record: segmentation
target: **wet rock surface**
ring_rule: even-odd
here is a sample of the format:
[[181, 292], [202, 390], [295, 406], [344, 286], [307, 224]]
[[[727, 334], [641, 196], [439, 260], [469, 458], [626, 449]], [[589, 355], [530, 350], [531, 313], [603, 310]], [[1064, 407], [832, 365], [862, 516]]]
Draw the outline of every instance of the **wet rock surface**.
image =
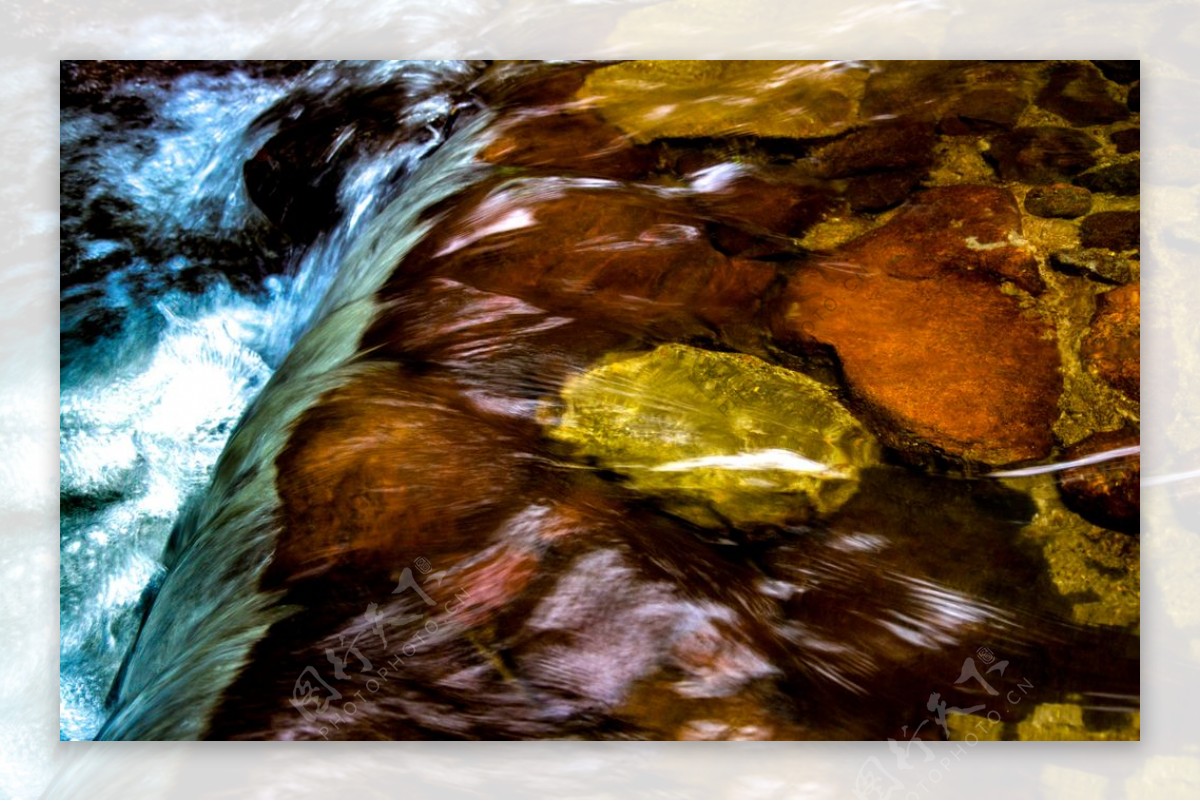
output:
[[[1050, 326], [1023, 310], [1015, 298], [1000, 292], [996, 284], [1001, 277], [1032, 282], [1031, 255], [1009, 241], [1020, 230], [1015, 201], [1006, 191], [982, 187], [955, 187], [927, 192], [889, 223], [819, 260], [797, 267], [775, 308], [771, 326], [775, 338], [790, 348], [821, 345], [833, 348], [853, 394], [884, 421], [876, 430], [888, 445], [902, 449], [929, 447], [957, 457], [994, 464], [1044, 457], [1049, 451], [1061, 380]], [[968, 388], [987, 385], [995, 391], [982, 397]]]
[[994, 164], [1000, 177], [1005, 180], [1016, 180], [1034, 184], [1047, 184], [1066, 180], [1098, 163], [1094, 152], [1100, 144], [1087, 133], [1072, 128], [1049, 126], [1018, 128], [991, 138], [989, 149], [984, 156]]
[[939, 126], [941, 132], [951, 135], [970, 135], [1011, 129], [1015, 126], [1021, 113], [1029, 105], [1026, 99], [1005, 89], [978, 89], [965, 94], [953, 104], [948, 114], [941, 119]]
[[[242, 175], [251, 198], [294, 247], [349, 230], [347, 188], [427, 134], [432, 147], [404, 163], [419, 178], [460, 156], [475, 158], [424, 211], [345, 256], [344, 269], [365, 287], [279, 369], [261, 403], [296, 413], [265, 437], [239, 440], [239, 454], [282, 442], [268, 469], [273, 538], [260, 586], [287, 617], [270, 624], [208, 721], [207, 737], [360, 738], [614, 737], [699, 739], [886, 738], [925, 714], [931, 675], [953, 680], [969, 655], [958, 644], [1008, 642], [1028, 661], [998, 684], [1032, 678], [1048, 704], [1084, 690], [1136, 694], [1138, 460], [1120, 449], [1137, 444], [1138, 358], [1137, 163], [1122, 155], [1139, 150], [1135, 69], [1118, 62], [903, 62], [899, 63], [763, 62], [488, 63], [432, 118], [400, 119], [397, 87], [352, 93], [342, 108], [312, 109], [295, 97], [261, 118]], [[125, 208], [93, 202], [88, 221], [116, 244], [67, 253], [81, 299], [140, 255]], [[309, 665], [342, 691], [400, 652], [406, 675], [334, 730], [314, 679], [305, 693], [295, 676]], [[110, 316], [65, 305], [71, 335], [102, 341]], [[403, 171], [380, 171], [377, 197], [406, 186]], [[388, 615], [429, 635], [413, 653]], [[1080, 727], [1037, 717], [1048, 737]], [[135, 127], [152, 110], [131, 104], [122, 111]], [[1037, 738], [1011, 722], [995, 736]], [[483, 121], [484, 137], [466, 144], [459, 135]], [[74, 104], [94, 104], [86, 75]]]
[[1084, 248], [1104, 248], [1115, 251], [1126, 251], [1138, 249], [1140, 242], [1140, 214], [1136, 211], [1104, 211], [1091, 214], [1083, 220], [1080, 229], [1080, 242]]
[[1049, 260], [1052, 267], [1061, 272], [1072, 275], [1086, 276], [1100, 282], [1110, 284], [1127, 284], [1134, 280], [1137, 274], [1129, 259], [1105, 249], [1074, 249], [1051, 254]]
[[1136, 160], [1107, 166], [1091, 170], [1078, 176], [1073, 180], [1077, 185], [1098, 193], [1104, 193], [1126, 197], [1140, 194], [1140, 161]]
[[1125, 154], [1125, 153], [1136, 152], [1140, 150], [1140, 128], [1130, 128], [1117, 131], [1110, 135], [1110, 140], [1116, 145], [1118, 153]]
[[1098, 296], [1096, 311], [1092, 319], [1089, 331], [1081, 343], [1081, 353], [1087, 369], [1132, 399], [1139, 400], [1140, 391], [1140, 287], [1131, 283]]
[[1047, 186], [1039, 186], [1031, 188], [1025, 197], [1024, 206], [1027, 212], [1040, 217], [1051, 218], [1077, 218], [1085, 215], [1091, 210], [1092, 200], [1090, 192], [1082, 186], [1073, 186], [1069, 184], [1054, 184]]
[[809, 377], [742, 354], [719, 353], [668, 344], [646, 354], [618, 357], [569, 380], [563, 388], [561, 412], [546, 412], [552, 438], [569, 446], [576, 453], [628, 478], [633, 489], [663, 498], [668, 510], [695, 523], [712, 527], [796, 524], [829, 514], [854, 495], [860, 470], [878, 461], [879, 451], [874, 439], [837, 400], [832, 390]]
[[[840, 133], [856, 122], [868, 70], [852, 64], [829, 62], [717, 61], [672, 61], [668, 62], [630, 62], [604, 67], [590, 74], [578, 97], [596, 106], [602, 115], [641, 143], [660, 138], [684, 138], [746, 135], [765, 137], [816, 138]], [[670, 106], [670, 113], [662, 114], [664, 106]]]
[[[1138, 454], [1127, 455], [1069, 469], [1057, 475], [1058, 486], [1067, 507], [1099, 526], [1136, 535], [1140, 530], [1140, 471]], [[1140, 439], [1137, 430], [1128, 428], [1123, 430], [1098, 434], [1072, 446], [1064, 454], [1064, 459], [1069, 462], [1139, 445]]]
[[657, 158], [653, 150], [645, 146], [635, 145], [629, 137], [591, 110], [564, 112], [552, 111], [517, 118], [498, 131], [494, 140], [481, 154], [481, 158], [493, 164], [540, 168], [551, 171], [570, 171], [616, 179], [634, 179], [646, 176], [655, 165]]
[[1037, 97], [1038, 105], [1063, 117], [1073, 123], [1080, 125], [1092, 125], [1110, 123], [1126, 119], [1130, 113], [1110, 92], [1101, 72], [1091, 65], [1083, 62], [1057, 64], [1050, 71], [1047, 84]]

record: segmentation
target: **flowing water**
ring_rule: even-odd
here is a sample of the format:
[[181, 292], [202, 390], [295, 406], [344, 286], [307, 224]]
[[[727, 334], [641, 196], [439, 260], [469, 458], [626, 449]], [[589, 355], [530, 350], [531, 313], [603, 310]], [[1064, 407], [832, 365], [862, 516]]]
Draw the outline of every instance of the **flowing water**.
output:
[[[783, 346], [786, 318], [761, 314], [808, 262], [830, 275], [871, 277], [870, 256], [851, 248], [904, 198], [953, 169], [960, 185], [983, 180], [942, 135], [935, 166], [886, 165], [887, 185], [802, 169], [814, 151], [856, 125], [863, 75], [892, 76], [883, 65], [756, 67], [736, 76], [694, 66], [683, 89], [675, 75], [591, 72], [588, 64], [366, 63], [68, 66], [62, 118], [61, 737], [331, 736], [307, 671], [337, 699], [352, 663], [374, 678], [421, 610], [404, 585], [472, 597], [467, 623], [448, 613], [424, 621], [431, 645], [406, 666], [418, 690], [365, 700], [340, 736], [900, 737], [935, 690], [987, 702], [993, 680], [1027, 681], [1042, 697], [1003, 711], [1010, 738], [1037, 702], [1081, 705], [1095, 731], [1136, 706], [1136, 548], [1127, 535], [1083, 521], [1061, 505], [1053, 477], [1067, 467], [1123, 463], [1131, 446], [1078, 457], [1002, 434], [985, 456], [956, 459], [950, 441], [910, 447], [876, 408], [892, 396], [850, 383], [829, 349]], [[1064, 331], [1094, 309], [1093, 292], [1050, 280], [1046, 302]], [[1111, 392], [1092, 430], [1110, 430], [1134, 408]], [[946, 289], [990, 308], [996, 302], [953, 277]], [[1073, 379], [1070, 398], [1083, 404], [1094, 389]], [[865, 289], [823, 299], [859, 303]]]

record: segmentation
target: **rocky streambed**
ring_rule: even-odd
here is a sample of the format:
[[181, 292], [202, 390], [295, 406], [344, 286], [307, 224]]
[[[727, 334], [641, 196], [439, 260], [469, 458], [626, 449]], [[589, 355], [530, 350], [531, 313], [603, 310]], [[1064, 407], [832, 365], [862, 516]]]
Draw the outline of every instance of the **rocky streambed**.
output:
[[[1136, 62], [1072, 62], [749, 62], [497, 63], [462, 65], [441, 82], [314, 84], [281, 69], [281, 96], [252, 122], [238, 190], [256, 206], [236, 239], [271, 274], [269, 253], [307, 254], [344, 241], [330, 279], [309, 291], [312, 319], [238, 424], [203, 488], [179, 515], [108, 709], [102, 737], [325, 738], [529, 737], [1114, 739], [1138, 736], [1139, 79]], [[416, 140], [427, 144], [401, 170], [370, 171]], [[446, 96], [435, 113], [418, 88], [435, 84]], [[111, 80], [95, 102], [111, 103], [123, 84]], [[251, 296], [258, 278], [242, 274], [234, 286]], [[394, 200], [363, 202], [365, 185]]]

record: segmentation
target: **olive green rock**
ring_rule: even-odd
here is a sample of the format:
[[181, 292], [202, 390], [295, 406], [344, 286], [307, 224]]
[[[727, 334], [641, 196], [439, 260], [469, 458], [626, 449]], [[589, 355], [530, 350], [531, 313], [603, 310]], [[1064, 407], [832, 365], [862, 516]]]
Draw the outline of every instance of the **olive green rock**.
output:
[[876, 441], [824, 385], [809, 377], [744, 354], [713, 352], [681, 345], [664, 345], [649, 353], [616, 356], [565, 383], [559, 408], [543, 412], [550, 437], [571, 447], [576, 457], [594, 462], [625, 477], [632, 488], [658, 498], [669, 512], [702, 526], [751, 527], [755, 525], [799, 523], [835, 511], [855, 493], [861, 468], [877, 463], [881, 452]]
[[577, 95], [580, 100], [594, 106], [605, 118], [641, 143], [668, 137], [696, 138], [741, 135], [764, 137], [816, 138], [837, 134], [856, 123], [868, 73], [867, 67], [856, 63], [815, 61], [631, 61], [604, 67], [592, 72]]

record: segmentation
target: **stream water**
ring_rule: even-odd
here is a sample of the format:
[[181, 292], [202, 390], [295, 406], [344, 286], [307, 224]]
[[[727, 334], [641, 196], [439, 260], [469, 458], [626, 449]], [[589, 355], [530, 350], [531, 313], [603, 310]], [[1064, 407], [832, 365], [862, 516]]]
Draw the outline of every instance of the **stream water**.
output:
[[[1060, 502], [1054, 477], [1069, 465], [1124, 464], [1136, 451], [1125, 443], [1091, 456], [1068, 453], [1055, 394], [1044, 435], [1004, 434], [971, 451], [941, 418], [901, 431], [910, 400], [877, 388], [876, 364], [836, 315], [802, 331], [825, 344], [800, 347], [781, 334], [792, 311], [765, 316], [815, 258], [827, 274], [867, 277], [881, 308], [918, 304], [872, 272], [873, 250], [852, 250], [905, 199], [960, 169], [952, 183], [1000, 185], [981, 160], [956, 162], [947, 127], [887, 140], [887, 153], [923, 152], [899, 164], [806, 171], [816, 151], [858, 125], [862, 74], [892, 76], [884, 65], [837, 64], [799, 95], [784, 91], [816, 66], [730, 76], [698, 71], [683, 90], [672, 75], [608, 76], [588, 66], [458, 62], [88, 65], [65, 65], [62, 120], [61, 585], [61, 737], [332, 737], [523, 736], [905, 738], [926, 711], [939, 717], [921, 736], [952, 732], [932, 690], [984, 722], [1002, 678], [1032, 697], [998, 711], [1011, 738], [1039, 703], [1080, 706], [1090, 731], [1118, 730], [1137, 705], [1137, 538], [1079, 517]], [[319, 660], [322, 686], [341, 699], [351, 656], [325, 657], [371, 631], [384, 642], [355, 654], [365, 681], [391, 656], [379, 615], [420, 621], [417, 599], [392, 589], [433, 566], [438, 588], [474, 598], [470, 621], [430, 618], [433, 651], [409, 666], [416, 687], [332, 725], [310, 710], [329, 710], [296, 677]], [[1050, 275], [1043, 255], [1036, 266], [1050, 286], [1030, 291], [1071, 326], [1095, 308], [1095, 289]], [[937, 276], [951, 326], [963, 304], [999, 308], [980, 282]], [[853, 310], [868, 291], [818, 288], [796, 294]], [[1112, 393], [1090, 430], [1111, 430], [1136, 407]], [[1015, 432], [1044, 400], [1010, 396]], [[931, 367], [923, 402], [936, 407], [943, 374]], [[1043, 353], [1036, 332], [1013, 358]], [[703, 112], [680, 123], [675, 110], [691, 103]], [[882, 109], [860, 118], [881, 126], [894, 115]]]

